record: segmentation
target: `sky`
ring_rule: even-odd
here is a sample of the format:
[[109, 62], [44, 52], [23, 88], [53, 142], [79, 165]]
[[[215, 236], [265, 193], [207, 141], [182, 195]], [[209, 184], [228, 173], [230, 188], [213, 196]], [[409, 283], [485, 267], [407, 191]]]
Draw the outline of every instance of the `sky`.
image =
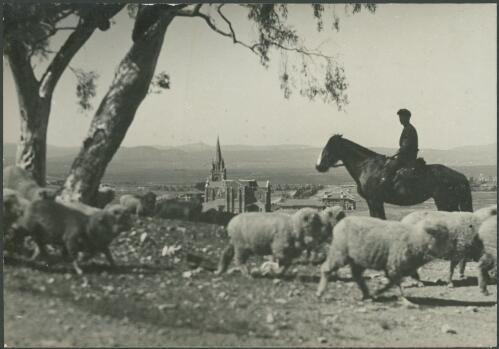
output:
[[[171, 76], [171, 88], [159, 94], [149, 94], [141, 104], [122, 144], [126, 146], [150, 145], [171, 146], [201, 142], [215, 145], [217, 134], [222, 144], [270, 145], [279, 144], [298, 144], [322, 146], [333, 133], [341, 133], [347, 138], [366, 146], [397, 147], [401, 129], [396, 113], [399, 108], [408, 108], [413, 115], [411, 121], [418, 131], [420, 148], [447, 149], [460, 146], [496, 143], [497, 103], [496, 4], [379, 4], [374, 14], [364, 11], [354, 15], [345, 14], [341, 4], [335, 9], [341, 19], [339, 32], [330, 29], [331, 17], [325, 14], [325, 30], [318, 34], [310, 5], [289, 5], [290, 19], [307, 47], [336, 57], [345, 70], [349, 86], [347, 92], [350, 103], [340, 112], [334, 104], [325, 104], [321, 101], [310, 101], [296, 93], [289, 99], [284, 99], [278, 80], [280, 53], [273, 54], [269, 69], [262, 67], [258, 58], [247, 49], [233, 44], [231, 40], [212, 31], [201, 18], [175, 18], [167, 32], [155, 72], [165, 71]], [[72, 67], [95, 71], [99, 74], [97, 95], [93, 102], [94, 112], [110, 84], [116, 68], [130, 47], [133, 22], [123, 10], [115, 17], [113, 26], [106, 32], [96, 31], [71, 62]], [[86, 134], [93, 114], [77, 111], [75, 77], [68, 68], [55, 90], [48, 131], [48, 144], [63, 146], [80, 146]], [[16, 142], [19, 136], [19, 112], [17, 98], [8, 62], [4, 58], [3, 135], [4, 142]], [[245, 10], [236, 5], [226, 5], [224, 9], [240, 38], [250, 41], [257, 33], [245, 17]], [[51, 48], [61, 46], [65, 33], [51, 41]], [[36, 70], [39, 75], [48, 62], [39, 62]]]

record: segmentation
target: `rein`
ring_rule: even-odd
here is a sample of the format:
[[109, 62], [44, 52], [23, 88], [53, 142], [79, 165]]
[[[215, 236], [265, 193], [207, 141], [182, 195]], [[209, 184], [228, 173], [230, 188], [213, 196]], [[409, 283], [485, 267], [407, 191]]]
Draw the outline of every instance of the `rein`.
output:
[[329, 166], [335, 168], [340, 167], [344, 167], [345, 166], [342, 162], [341, 164], [333, 165]]

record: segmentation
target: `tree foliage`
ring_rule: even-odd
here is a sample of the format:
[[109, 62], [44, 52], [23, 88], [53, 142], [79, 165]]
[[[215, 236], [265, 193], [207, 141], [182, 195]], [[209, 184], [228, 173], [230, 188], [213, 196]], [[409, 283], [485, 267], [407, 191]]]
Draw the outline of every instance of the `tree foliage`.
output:
[[[72, 50], [71, 45], [77, 39], [79, 34], [84, 32], [91, 33], [94, 29], [107, 30], [110, 25], [110, 18], [124, 5], [105, 5], [101, 4], [91, 6], [81, 3], [62, 3], [38, 2], [27, 4], [20, 2], [6, 2], [4, 8], [4, 55], [8, 55], [17, 48], [22, 50], [22, 59], [26, 60], [34, 74], [36, 63], [53, 58], [46, 72], [39, 78], [39, 83], [43, 85], [43, 79], [49, 72], [51, 65], [63, 65], [62, 70], [66, 67], [65, 57], [74, 55], [74, 52], [65, 52]], [[92, 71], [86, 72], [81, 69], [73, 68], [72, 70], [78, 81], [76, 91], [79, 106], [81, 110], [87, 110], [91, 108], [90, 100], [95, 96], [95, 81], [98, 75]], [[71, 34], [63, 45], [55, 52], [49, 43], [55, 35], [63, 31]], [[81, 39], [83, 44], [86, 39]]]
[[[234, 44], [242, 45], [250, 50], [259, 57], [260, 63], [267, 68], [271, 62], [272, 52], [280, 53], [280, 66], [279, 81], [284, 97], [289, 98], [296, 91], [310, 100], [321, 99], [326, 103], [334, 103], [341, 110], [348, 102], [346, 91], [348, 86], [346, 77], [343, 67], [332, 57], [324, 54], [317, 50], [311, 50], [307, 48], [303, 40], [288, 21], [288, 4], [249, 4], [239, 5], [248, 9], [247, 17], [257, 30], [257, 37], [251, 42], [240, 41], [237, 31], [228, 15], [224, 11], [225, 4], [197, 4], [191, 10], [183, 9], [178, 10], [178, 16], [197, 17], [204, 19], [210, 28], [221, 35], [231, 38]], [[363, 8], [373, 13], [376, 8], [375, 4], [357, 4], [334, 5], [312, 4], [313, 16], [316, 21], [316, 28], [319, 33], [325, 26], [325, 22], [329, 17], [325, 15], [327, 9], [331, 9], [331, 28], [339, 32], [340, 18], [337, 13], [337, 8], [343, 5], [345, 14], [354, 14], [360, 12]], [[216, 23], [222, 21], [223, 27]]]

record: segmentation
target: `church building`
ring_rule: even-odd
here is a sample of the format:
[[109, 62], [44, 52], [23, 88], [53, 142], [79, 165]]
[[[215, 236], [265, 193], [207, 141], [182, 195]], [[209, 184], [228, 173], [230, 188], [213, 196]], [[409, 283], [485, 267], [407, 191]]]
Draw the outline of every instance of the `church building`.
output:
[[227, 173], [224, 160], [222, 156], [219, 139], [217, 139], [215, 158], [212, 162], [212, 166], [210, 174], [207, 179], [205, 185], [205, 197], [203, 207], [204, 211], [214, 208], [215, 210], [234, 213], [251, 212], [271, 212], [271, 190], [270, 181], [244, 180], [243, 179], [231, 180], [227, 179]]

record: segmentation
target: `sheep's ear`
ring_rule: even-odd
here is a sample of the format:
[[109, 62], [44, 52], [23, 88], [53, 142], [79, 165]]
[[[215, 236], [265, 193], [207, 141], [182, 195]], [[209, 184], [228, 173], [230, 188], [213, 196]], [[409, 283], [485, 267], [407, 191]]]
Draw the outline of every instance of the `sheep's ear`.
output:
[[422, 227], [425, 231], [425, 232], [434, 237], [443, 237], [447, 236], [449, 232], [447, 227], [444, 223], [440, 222], [424, 221], [422, 223]]

